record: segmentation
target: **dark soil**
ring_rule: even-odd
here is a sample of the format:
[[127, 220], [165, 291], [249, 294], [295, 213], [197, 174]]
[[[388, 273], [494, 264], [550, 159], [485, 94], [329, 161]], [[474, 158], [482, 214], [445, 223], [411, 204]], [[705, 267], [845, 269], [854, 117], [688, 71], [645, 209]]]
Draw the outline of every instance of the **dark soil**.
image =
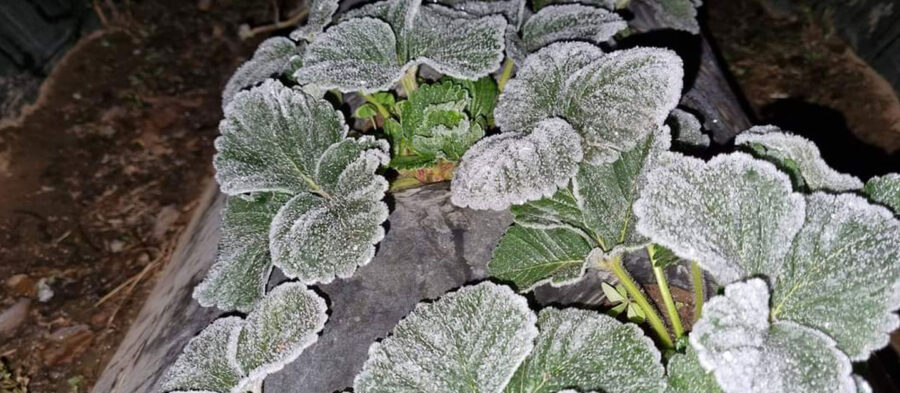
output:
[[900, 169], [897, 153], [900, 149], [900, 100], [888, 82], [857, 57], [849, 46], [831, 28], [827, 19], [814, 15], [810, 12], [783, 16], [768, 12], [760, 0], [706, 1], [707, 23], [713, 38], [756, 116], [758, 124], [775, 124], [813, 140], [818, 144], [829, 164], [842, 171], [855, 174], [863, 178]]
[[0, 372], [1, 385], [26, 385], [28, 392], [84, 392], [90, 389], [139, 310], [159, 268], [164, 265], [203, 188], [211, 179], [212, 144], [221, 115], [220, 92], [228, 77], [259, 40], [240, 41], [237, 28], [243, 23], [254, 25], [272, 23], [272, 4], [229, 0], [191, 2], [168, 0], [151, 2], [133, 2], [131, 8], [120, 8], [117, 19], [107, 10], [111, 26], [82, 40], [59, 64], [44, 84], [38, 103], [19, 121], [5, 119], [0, 129], [0, 273], [0, 311], [15, 310], [0, 317], [0, 354], [11, 373]]

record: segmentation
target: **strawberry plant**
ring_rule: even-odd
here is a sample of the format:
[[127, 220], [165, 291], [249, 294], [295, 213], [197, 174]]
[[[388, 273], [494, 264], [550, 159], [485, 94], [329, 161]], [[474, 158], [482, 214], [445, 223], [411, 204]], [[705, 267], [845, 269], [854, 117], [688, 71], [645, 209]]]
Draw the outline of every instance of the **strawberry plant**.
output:
[[[193, 338], [166, 374], [164, 392], [262, 392], [264, 378], [297, 358], [327, 327], [327, 303], [310, 287], [349, 277], [373, 259], [388, 216], [385, 193], [433, 180], [451, 180], [451, 201], [462, 208], [510, 210], [515, 220], [499, 241], [487, 266], [492, 280], [463, 287], [435, 301], [419, 304], [384, 340], [373, 344], [353, 386], [354, 392], [646, 392], [650, 393], [841, 392], [867, 391], [866, 382], [852, 373], [852, 364], [887, 344], [887, 334], [897, 326], [900, 245], [900, 179], [895, 173], [864, 182], [828, 167], [813, 142], [773, 127], [756, 127], [736, 137], [736, 152], [705, 161], [685, 154], [702, 151], [712, 144], [696, 117], [678, 106], [683, 86], [682, 60], [671, 50], [656, 48], [617, 48], [613, 38], [626, 32], [628, 22], [616, 11], [628, 2], [583, 1], [459, 0], [385, 0], [337, 14], [337, 0], [318, 0], [311, 3], [306, 23], [288, 36], [266, 39], [250, 60], [238, 69], [223, 91], [224, 113], [214, 159], [217, 182], [227, 196], [216, 263], [193, 293], [201, 305], [229, 312]], [[542, 284], [564, 287], [600, 270], [610, 272], [618, 281], [595, 288], [612, 303], [607, 313], [569, 308], [531, 309], [525, 295]], [[662, 0], [650, 3], [660, 26], [697, 32], [693, 0]], [[690, 321], [683, 321], [665, 273], [677, 265], [691, 271], [694, 309]], [[622, 262], [627, 254], [643, 255], [659, 293], [654, 304]], [[277, 267], [289, 280], [269, 290], [270, 275]], [[706, 293], [707, 277], [724, 290], [719, 295]]]

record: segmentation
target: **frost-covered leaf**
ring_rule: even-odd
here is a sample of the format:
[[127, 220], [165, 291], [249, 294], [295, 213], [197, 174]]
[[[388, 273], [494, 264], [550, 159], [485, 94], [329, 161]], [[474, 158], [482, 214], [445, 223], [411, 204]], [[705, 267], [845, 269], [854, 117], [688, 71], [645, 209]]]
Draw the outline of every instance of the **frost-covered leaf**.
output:
[[268, 80], [261, 85], [246, 92], [239, 93], [225, 111], [225, 118], [220, 124], [219, 129], [222, 134], [215, 142], [218, 153], [214, 158], [217, 179], [223, 192], [230, 195], [252, 192], [270, 191], [292, 193], [311, 191], [319, 161], [327, 149], [345, 137], [347, 130], [340, 113], [335, 111], [329, 102], [311, 97], [302, 92], [284, 86], [276, 80]]
[[824, 190], [839, 192], [863, 189], [863, 183], [856, 177], [838, 172], [831, 168], [823, 159], [818, 148], [812, 141], [800, 136], [783, 132], [775, 126], [761, 126], [752, 128], [738, 135], [735, 140], [735, 145], [748, 147], [754, 154], [775, 164], [791, 175], [799, 187], [813, 191]]
[[414, 150], [442, 159], [450, 161], [458, 161], [467, 150], [471, 146], [483, 137], [485, 133], [482, 127], [479, 123], [471, 122], [466, 118], [461, 118], [455, 125], [451, 126], [440, 124], [433, 126], [430, 131], [430, 135], [417, 135], [413, 136], [411, 145]]
[[671, 112], [669, 122], [672, 126], [674, 137], [673, 143], [684, 146], [688, 148], [708, 148], [711, 143], [710, 137], [703, 132], [701, 123], [697, 117], [690, 113], [681, 109], [677, 108]]
[[780, 321], [769, 324], [769, 293], [766, 283], [758, 278], [749, 281], [732, 284], [726, 287], [724, 296], [715, 297], [704, 305], [703, 316], [695, 325], [690, 337], [691, 345], [696, 349], [700, 364], [714, 374], [723, 391], [727, 393], [752, 393], [756, 392], [779, 393], [856, 393], [856, 386], [851, 374], [850, 360], [834, 346], [834, 341], [821, 332], [790, 322]]
[[527, 291], [545, 282], [549, 282], [556, 287], [582, 279], [588, 262], [587, 257], [593, 246], [580, 234], [564, 228], [546, 229], [536, 229], [513, 225], [507, 230], [494, 250], [491, 260], [488, 264], [488, 271], [491, 276], [514, 283], [519, 291]]
[[696, 352], [692, 347], [688, 347], [686, 353], [674, 355], [669, 361], [667, 368], [668, 393], [723, 393], [715, 379], [714, 375], [704, 369], [699, 363]]
[[500, 97], [495, 113], [496, 124], [504, 131], [521, 130], [543, 119], [556, 116], [566, 119], [582, 137], [585, 159], [596, 164], [615, 161], [620, 152], [629, 150], [662, 125], [667, 115], [676, 105], [680, 97], [683, 73], [681, 59], [671, 51], [654, 48], [638, 48], [603, 54], [599, 48], [586, 43], [570, 42], [550, 45], [529, 56], [515, 78], [510, 80]]
[[285, 37], [272, 37], [262, 42], [257, 49], [251, 59], [240, 66], [231, 77], [224, 88], [222, 95], [222, 105], [225, 109], [237, 93], [241, 90], [257, 84], [271, 77], [287, 72], [291, 66], [292, 58], [304, 54], [305, 44], [298, 45]]
[[821, 331], [834, 339], [838, 347], [855, 360], [865, 360], [871, 352], [887, 345], [890, 333], [900, 325], [900, 321], [893, 311], [900, 307], [900, 301], [893, 293], [900, 286], [900, 271], [897, 264], [900, 259], [900, 224], [887, 209], [869, 204], [864, 198], [849, 194], [835, 195], [816, 193], [806, 197], [806, 222], [795, 238], [782, 273], [778, 278], [773, 293], [773, 318], [787, 320]]
[[348, 14], [352, 18], [332, 27], [310, 44], [303, 60], [304, 66], [294, 76], [303, 83], [313, 83], [347, 92], [359, 90], [368, 93], [390, 89], [411, 65], [426, 64], [443, 74], [462, 79], [478, 79], [497, 69], [503, 56], [503, 39], [507, 21], [500, 15], [479, 17], [433, 4], [422, 6], [420, 0], [388, 0], [363, 7]]
[[243, 327], [228, 357], [243, 371], [251, 383], [262, 380], [266, 375], [280, 370], [299, 356], [303, 350], [315, 342], [327, 319], [327, 307], [324, 300], [311, 290], [299, 283], [285, 283], [272, 290], [247, 317]]
[[770, 163], [754, 159], [744, 153], [716, 156], [708, 162], [688, 157], [673, 157], [668, 165], [656, 169], [648, 175], [646, 188], [634, 208], [637, 219], [637, 230], [652, 241], [670, 249], [681, 258], [696, 261], [722, 285], [760, 274], [773, 278], [777, 276], [794, 237], [804, 222], [805, 204], [801, 196], [792, 192], [790, 180]]
[[686, 31], [693, 34], [700, 34], [700, 28], [697, 19], [697, 12], [696, 8], [702, 4], [699, 0], [650, 0], [641, 2], [651, 7], [652, 11], [649, 13], [654, 22], [653, 26], [659, 28], [665, 28]]
[[496, 82], [492, 77], [489, 76], [473, 81], [449, 78], [451, 82], [460, 86], [468, 93], [469, 99], [466, 106], [466, 110], [472, 120], [479, 121], [484, 128], [493, 124], [493, 111], [495, 107], [499, 93]]
[[432, 303], [422, 303], [395, 327], [391, 336], [370, 346], [368, 359], [354, 382], [354, 391], [358, 393], [469, 392], [499, 393], [534, 346], [532, 342], [538, 333], [535, 326], [536, 318], [523, 297], [517, 295], [508, 287], [486, 282], [473, 286], [467, 286]]
[[229, 348], [233, 347], [244, 322], [240, 317], [226, 317], [215, 321], [189, 342], [182, 353], [167, 371], [162, 387], [163, 392], [202, 392], [231, 393], [233, 388], [241, 381], [241, 373], [229, 360]]
[[540, 229], [557, 228], [575, 228], [584, 230], [583, 225], [584, 218], [575, 197], [570, 188], [566, 187], [559, 190], [553, 196], [513, 206], [510, 209], [515, 218], [515, 222], [523, 226]]
[[545, 7], [529, 18], [522, 27], [522, 40], [526, 51], [533, 52], [554, 42], [567, 41], [589, 41], [599, 44], [604, 43], [620, 31], [627, 28], [627, 23], [618, 15], [605, 9], [577, 4], [566, 4]]
[[594, 390], [609, 393], [662, 393], [664, 389], [663, 368], [660, 362], [660, 353], [649, 338], [635, 324], [624, 324], [611, 317], [596, 312], [572, 309], [561, 310], [548, 308], [541, 311], [538, 318], [539, 334], [533, 351], [519, 368], [506, 389], [505, 393], [551, 393], [562, 389], [575, 387], [582, 391]]
[[568, 123], [558, 118], [553, 118], [536, 123], [529, 133], [509, 132], [485, 138], [471, 147], [461, 160], [451, 185], [453, 203], [459, 206], [480, 209], [502, 210], [513, 204], [518, 204], [552, 195], [560, 188], [565, 186], [576, 171], [578, 163], [582, 160], [581, 139]]
[[893, 210], [896, 215], [900, 215], [900, 174], [896, 173], [891, 173], [886, 175], [869, 179], [865, 186], [863, 191], [872, 201], [883, 205]]
[[438, 0], [437, 2], [457, 10], [462, 11], [479, 16], [485, 16], [495, 14], [500, 14], [504, 16], [512, 27], [517, 29], [520, 24], [524, 19], [524, 15], [526, 3], [526, 0]]
[[363, 18], [346, 21], [330, 28], [309, 45], [303, 59], [304, 66], [295, 72], [294, 77], [302, 83], [315, 83], [327, 89], [338, 89], [345, 92], [360, 90], [368, 93], [390, 89], [402, 77], [403, 69], [398, 63], [397, 42], [390, 25], [380, 20], [371, 18]]
[[339, 0], [313, 0], [309, 6], [308, 15], [306, 23], [302, 26], [290, 33], [290, 39], [297, 41], [302, 40], [313, 41], [316, 36], [323, 31], [326, 26], [330, 24], [335, 13], [339, 7]]
[[873, 391], [870, 385], [863, 378], [858, 375], [854, 374], [853, 377], [857, 388], [856, 393], [872, 393]]
[[374, 257], [376, 244], [384, 237], [384, 229], [380, 226], [388, 218], [388, 207], [380, 200], [387, 189], [387, 181], [373, 173], [382, 161], [380, 149], [375, 153], [370, 150], [361, 153], [348, 148], [349, 152], [332, 154], [341, 158], [358, 157], [349, 164], [333, 166], [338, 170], [324, 178], [331, 178], [330, 182], [324, 182], [333, 196], [326, 198], [307, 193], [300, 194], [288, 201], [272, 222], [269, 245], [275, 265], [280, 267], [289, 277], [295, 277], [305, 283], [330, 282], [336, 277], [347, 278], [359, 267], [366, 264]]
[[270, 223], [278, 211], [290, 197], [285, 194], [272, 194], [266, 193], [249, 200], [239, 197], [229, 197], [222, 214], [222, 236], [219, 242], [216, 261], [203, 281], [196, 288], [193, 295], [203, 307], [215, 306], [224, 311], [233, 311], [249, 312], [260, 298], [265, 295], [266, 284], [272, 269], [272, 264], [268, 249]]
[[535, 0], [533, 3], [535, 10], [539, 10], [547, 6], [555, 4], [580, 4], [599, 7], [612, 11], [616, 9], [619, 2], [618, 0]]
[[[602, 245], [604, 249], [610, 250], [617, 246], [631, 249], [643, 247], [647, 243], [646, 239], [635, 231], [635, 219], [632, 207], [648, 184], [647, 175], [658, 165], [659, 157], [670, 148], [670, 136], [664, 128], [646, 137], [635, 147], [620, 154], [618, 159], [614, 162], [596, 165], [586, 162], [581, 163], [577, 174], [573, 179], [574, 194], [584, 218], [584, 225]], [[657, 184], [649, 183], [651, 187]]]

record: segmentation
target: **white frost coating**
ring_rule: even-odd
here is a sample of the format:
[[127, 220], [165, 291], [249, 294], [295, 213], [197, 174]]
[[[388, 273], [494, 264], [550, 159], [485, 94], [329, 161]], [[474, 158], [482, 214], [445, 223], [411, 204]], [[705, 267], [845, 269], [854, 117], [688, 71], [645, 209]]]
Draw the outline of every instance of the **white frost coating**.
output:
[[215, 146], [218, 152], [214, 158], [217, 179], [223, 192], [230, 195], [268, 191], [294, 193], [310, 190], [310, 184], [303, 178], [310, 178], [320, 158], [331, 145], [346, 137], [347, 127], [340, 112], [335, 111], [329, 102], [311, 97], [300, 91], [288, 88], [275, 80], [267, 80], [261, 85], [248, 91], [238, 93], [225, 110], [225, 118], [219, 125], [221, 136], [216, 139]]
[[744, 153], [714, 156], [708, 163], [689, 157], [672, 157], [672, 162], [648, 174], [648, 185], [634, 207], [638, 232], [670, 250], [683, 259], [696, 261], [722, 285], [756, 275], [764, 275], [773, 280], [779, 274], [794, 237], [804, 222], [805, 203], [801, 195], [792, 192], [790, 180], [770, 163], [755, 159]]
[[240, 66], [231, 77], [224, 88], [222, 95], [222, 105], [224, 110], [238, 91], [256, 84], [276, 75], [286, 72], [293, 57], [303, 53], [305, 45], [297, 45], [289, 39], [282, 37], [272, 37], [262, 42], [253, 54], [252, 58]]
[[661, 393], [665, 390], [664, 369], [660, 361], [661, 355], [651, 339], [635, 324], [624, 324], [609, 316], [592, 311], [569, 309], [546, 308], [539, 313], [538, 320], [539, 334], [532, 352], [521, 365], [507, 387], [504, 393], [550, 393], [566, 388], [577, 388], [582, 391], [593, 390], [611, 393]]
[[715, 297], [704, 305], [703, 316], [694, 327], [690, 337], [691, 344], [697, 351], [700, 364], [706, 369], [712, 371], [723, 391], [727, 393], [856, 393], [856, 384], [851, 375], [852, 369], [849, 359], [835, 347], [833, 340], [818, 331], [790, 322], [769, 323], [769, 298], [767, 285], [763, 280], [754, 279], [750, 281], [732, 284], [726, 287], [724, 296]]
[[566, 119], [582, 137], [585, 159], [595, 164], [615, 161], [621, 152], [632, 148], [649, 134], [663, 125], [665, 118], [677, 104], [681, 93], [683, 72], [681, 59], [672, 51], [655, 48], [637, 48], [604, 54], [597, 48], [585, 43], [572, 42], [552, 44], [529, 56], [515, 78], [509, 82], [500, 97], [495, 112], [495, 123], [504, 131], [519, 130], [545, 118], [557, 116]]
[[464, 287], [456, 292], [445, 295], [434, 303], [421, 303], [404, 319], [398, 323], [389, 337], [371, 346], [368, 352], [369, 357], [354, 381], [354, 391], [358, 393], [401, 393], [473, 391], [483, 393], [500, 393], [507, 384], [515, 371], [531, 350], [538, 332], [535, 326], [536, 317], [529, 307], [525, 298], [517, 295], [508, 287], [486, 282], [477, 285]]
[[241, 381], [241, 372], [230, 363], [227, 354], [230, 341], [234, 341], [244, 322], [240, 317], [226, 317], [215, 321], [195, 337], [189, 341], [183, 352], [166, 372], [162, 386], [162, 392], [172, 392], [181, 391], [228, 393]]
[[478, 16], [485, 16], [495, 14], [502, 14], [507, 20], [513, 29], [517, 30], [524, 18], [524, 14], [526, 6], [526, 1], [522, 0], [439, 0], [436, 2], [450, 7], [454, 9]]
[[295, 41], [306, 40], [304, 41], [312, 42], [318, 34], [322, 32], [326, 26], [330, 24], [335, 13], [339, 7], [339, 0], [313, 0], [309, 6], [308, 16], [305, 25], [302, 26], [290, 33], [289, 37]]
[[361, 90], [366, 93], [388, 90], [402, 77], [404, 69], [397, 62], [397, 43], [393, 32], [388, 24], [380, 20], [372, 18], [362, 18], [346, 21], [330, 28], [307, 47], [303, 62], [304, 66], [295, 72], [294, 77], [302, 83], [313, 83], [325, 89], [338, 89], [343, 92]]
[[222, 216], [222, 235], [219, 241], [215, 264], [210, 269], [206, 277], [194, 290], [193, 296], [204, 307], [216, 306], [223, 311], [232, 311], [249, 312], [265, 294], [266, 284], [272, 269], [272, 263], [269, 255], [268, 240], [269, 227], [274, 216], [291, 196], [284, 194], [261, 194], [250, 200], [234, 196], [228, 197]]
[[773, 161], [788, 172], [793, 174], [801, 180], [801, 186], [805, 185], [811, 191], [825, 190], [839, 192], [863, 189], [863, 183], [857, 177], [835, 171], [824, 161], [818, 148], [812, 141], [800, 136], [784, 132], [776, 127], [768, 126], [762, 126], [752, 128], [738, 135], [735, 140], [736, 147], [742, 145], [747, 147], [764, 158]]
[[670, 115], [675, 127], [675, 142], [692, 147], [705, 148], [709, 147], [711, 143], [710, 137], [703, 133], [701, 124], [698, 118], [690, 113], [681, 109], [677, 108], [672, 111]]
[[527, 20], [522, 27], [522, 38], [527, 52], [532, 52], [554, 42], [583, 40], [601, 44], [612, 38], [615, 34], [627, 27], [627, 23], [617, 14], [598, 7], [593, 7], [577, 4], [547, 6], [541, 9]]
[[871, 386], [864, 379], [858, 375], [854, 374], [853, 377], [857, 388], [856, 393], [873, 393]]
[[863, 191], [872, 201], [883, 205], [893, 210], [895, 215], [900, 215], [900, 174], [896, 173], [891, 173], [886, 175], [872, 178], [867, 182]]
[[229, 355], [247, 376], [248, 381], [261, 381], [266, 375], [279, 371], [287, 364], [295, 360], [304, 350], [315, 342], [327, 319], [327, 305], [323, 299], [300, 283], [285, 283], [277, 287], [248, 315], [235, 345], [231, 349]]
[[505, 133], [483, 139], [471, 147], [462, 158], [451, 182], [452, 202], [458, 206], [479, 209], [503, 210], [513, 204], [519, 204], [553, 195], [558, 189], [567, 185], [569, 180], [576, 172], [578, 163], [582, 160], [581, 139], [569, 124], [560, 119], [554, 118], [538, 122], [530, 133]]
[[854, 360], [864, 360], [874, 351], [888, 345], [889, 335], [900, 323], [893, 311], [900, 308], [900, 302], [893, 296], [895, 289], [900, 283], [900, 269], [896, 268], [900, 257], [900, 223], [886, 208], [869, 204], [864, 198], [849, 194], [833, 195], [822, 193], [816, 193], [806, 197], [806, 222], [794, 240], [793, 247], [773, 292], [773, 317], [780, 320], [788, 320], [819, 330], [833, 338], [841, 350]]
[[363, 7], [348, 14], [352, 18], [329, 29], [310, 44], [303, 60], [304, 66], [293, 75], [302, 83], [314, 83], [328, 89], [334, 88], [346, 92], [361, 90], [368, 93], [390, 89], [403, 75], [409, 67], [418, 64], [426, 64], [445, 75], [472, 80], [482, 77], [498, 69], [503, 56], [504, 34], [507, 24], [502, 15], [478, 17], [435, 4], [421, 5], [421, 0], [388, 0]]
[[665, 393], [723, 393], [715, 379], [715, 376], [711, 373], [706, 371], [699, 363], [696, 351], [689, 345], [684, 354], [678, 353], [671, 357], [667, 365], [667, 380], [669, 388]]

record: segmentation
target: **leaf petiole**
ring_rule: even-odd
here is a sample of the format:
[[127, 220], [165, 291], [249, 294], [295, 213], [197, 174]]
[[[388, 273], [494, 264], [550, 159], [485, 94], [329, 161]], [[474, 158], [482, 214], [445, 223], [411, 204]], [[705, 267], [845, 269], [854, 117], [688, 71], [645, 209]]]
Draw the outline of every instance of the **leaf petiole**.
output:
[[659, 288], [660, 294], [664, 303], [666, 310], [668, 316], [676, 339], [682, 337], [684, 334], [684, 329], [669, 287], [665, 274], [662, 267], [654, 266], [653, 268], [653, 272]]
[[511, 77], [515, 65], [511, 58], [506, 58], [501, 75], [497, 83], [498, 91], [502, 92], [506, 84]]
[[693, 318], [695, 323], [701, 318], [704, 299], [704, 287], [703, 276], [698, 263], [695, 261], [691, 261], [691, 277], [694, 295], [693, 299], [694, 303]]
[[414, 91], [418, 88], [416, 77], [418, 68], [415, 64], [409, 68], [406, 74], [402, 77], [400, 81], [404, 91], [407, 97]]
[[650, 303], [647, 298], [628, 272], [623, 267], [621, 254], [604, 261], [603, 265], [615, 275], [638, 306], [644, 311], [646, 318], [652, 329], [657, 336], [664, 349], [670, 349], [674, 347], [673, 342], [661, 318], [654, 307]]

